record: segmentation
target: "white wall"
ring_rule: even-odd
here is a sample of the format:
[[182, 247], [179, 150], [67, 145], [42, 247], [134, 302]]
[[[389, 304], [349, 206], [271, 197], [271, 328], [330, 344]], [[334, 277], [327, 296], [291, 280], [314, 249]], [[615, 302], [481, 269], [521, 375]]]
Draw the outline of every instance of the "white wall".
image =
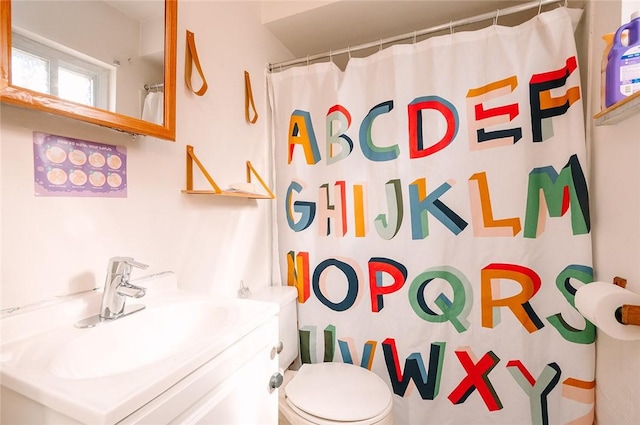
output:
[[630, 20], [631, 14], [637, 11], [640, 11], [640, 0], [622, 0], [621, 11], [621, 22], [626, 22]]
[[[590, 186], [595, 280], [611, 282], [614, 276], [625, 277], [629, 283], [628, 288], [640, 294], [640, 163], [640, 114], [616, 125], [595, 127], [591, 119], [587, 119], [587, 131], [592, 135], [589, 139], [591, 169]], [[597, 335], [596, 406], [596, 417], [598, 425], [636, 425], [640, 419], [640, 405], [637, 398], [640, 393], [640, 342], [629, 342], [616, 340], [599, 331]], [[589, 63], [590, 70], [588, 91], [587, 118], [599, 112], [600, 66], [604, 44], [600, 38], [602, 34], [615, 31], [620, 24], [621, 6], [620, 1], [589, 0], [586, 16], [590, 30]], [[624, 13], [623, 20], [628, 21], [628, 14]]]
[[[134, 272], [134, 277], [163, 270], [174, 270], [183, 287], [224, 296], [234, 296], [241, 280], [253, 288], [270, 283], [270, 251], [271, 241], [270, 210], [274, 201], [186, 195], [180, 192], [185, 186], [185, 146], [190, 143], [213, 177], [222, 187], [245, 178], [245, 161], [249, 159], [264, 179], [270, 179], [270, 159], [267, 132], [265, 70], [267, 62], [289, 59], [291, 55], [261, 26], [259, 2], [232, 2], [180, 0], [178, 10], [177, 139], [175, 143], [138, 137], [133, 141], [130, 135], [62, 118], [5, 105], [0, 106], [0, 136], [1, 308], [33, 303], [59, 295], [102, 286], [108, 259], [113, 256], [131, 256], [151, 266], [146, 272]], [[34, 197], [32, 131], [40, 131], [75, 138], [128, 147], [128, 195], [127, 199]], [[209, 91], [201, 98], [190, 93], [184, 83], [185, 33], [187, 29], [195, 33], [200, 60], [209, 84]], [[244, 69], [251, 73], [254, 97], [260, 116], [256, 125], [247, 124], [244, 117]], [[206, 182], [197, 175], [196, 188], [206, 188]]]

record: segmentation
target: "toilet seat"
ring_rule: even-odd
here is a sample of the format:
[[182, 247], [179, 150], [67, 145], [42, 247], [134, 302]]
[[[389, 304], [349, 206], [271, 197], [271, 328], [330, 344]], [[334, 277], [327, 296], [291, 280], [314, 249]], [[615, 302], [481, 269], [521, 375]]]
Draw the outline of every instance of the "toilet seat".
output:
[[284, 388], [286, 402], [293, 411], [308, 421], [320, 425], [328, 425], [338, 423], [353, 425], [368, 425], [377, 423], [391, 413], [393, 403], [391, 391], [381, 378], [364, 368], [350, 364], [340, 363], [319, 363], [315, 364], [303, 364], [299, 371]]

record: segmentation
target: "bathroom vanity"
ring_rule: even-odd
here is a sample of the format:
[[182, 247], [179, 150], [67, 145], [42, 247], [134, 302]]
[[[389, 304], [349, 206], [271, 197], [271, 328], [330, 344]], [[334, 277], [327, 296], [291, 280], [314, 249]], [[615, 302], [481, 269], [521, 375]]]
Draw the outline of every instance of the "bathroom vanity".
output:
[[175, 274], [163, 273], [140, 284], [147, 288], [147, 296], [138, 300], [146, 306], [143, 310], [109, 323], [86, 329], [75, 328], [74, 323], [96, 313], [100, 305], [101, 291], [96, 291], [5, 314], [1, 319], [2, 342], [0, 362], [1, 394], [1, 422], [9, 424], [158, 424], [162, 423], [245, 424], [276, 424], [278, 415], [277, 391], [269, 381], [278, 369], [276, 347], [278, 340], [278, 305], [250, 300], [219, 300], [178, 290]]

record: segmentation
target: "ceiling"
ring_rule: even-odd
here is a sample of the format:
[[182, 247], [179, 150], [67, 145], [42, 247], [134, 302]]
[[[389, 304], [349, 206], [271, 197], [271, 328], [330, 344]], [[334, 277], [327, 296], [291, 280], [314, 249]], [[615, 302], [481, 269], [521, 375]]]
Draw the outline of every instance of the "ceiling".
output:
[[164, 16], [164, 0], [105, 0], [105, 2], [129, 17], [140, 22], [144, 22], [153, 18]]
[[[394, 0], [353, 0], [319, 1], [313, 2], [314, 6], [288, 14], [276, 11], [288, 3], [288, 10], [301, 9], [299, 0], [263, 1], [263, 20], [265, 25], [296, 58], [301, 58], [387, 38], [410, 33], [435, 26], [487, 13], [495, 13], [497, 9], [503, 9], [525, 3], [530, 3], [531, 0]], [[499, 18], [499, 25], [515, 25], [537, 14], [537, 8], [520, 14]], [[456, 28], [455, 31], [469, 30], [489, 25], [493, 21], [490, 19], [485, 22], [467, 27]], [[542, 8], [544, 10], [558, 6], [554, 4]]]

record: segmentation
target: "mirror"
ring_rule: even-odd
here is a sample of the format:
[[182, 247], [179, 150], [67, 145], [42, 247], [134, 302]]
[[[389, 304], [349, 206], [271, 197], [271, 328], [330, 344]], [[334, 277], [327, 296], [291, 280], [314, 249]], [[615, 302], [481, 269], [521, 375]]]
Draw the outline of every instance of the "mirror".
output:
[[[0, 8], [0, 101], [10, 104], [64, 116], [134, 134], [146, 135], [173, 141], [175, 137], [176, 42], [177, 38], [177, 0], [111, 0], [103, 2], [87, 1], [51, 1], [1, 0]], [[161, 27], [156, 32], [158, 37], [163, 37], [163, 47], [147, 48], [143, 46], [157, 44], [157, 40], [145, 41], [145, 21], [148, 28], [153, 26], [152, 12], [144, 16], [138, 14], [133, 27], [130, 20], [126, 25], [133, 31], [122, 38], [127, 42], [116, 52], [104, 51], [111, 41], [126, 32], [120, 28], [117, 35], [109, 36], [105, 21], [114, 26], [116, 16], [121, 16], [127, 4], [147, 7], [159, 2], [164, 5], [164, 19], [156, 17], [156, 21], [164, 25], [164, 34]], [[64, 62], [64, 66], [39, 67], [40, 49], [52, 49], [56, 52], [52, 64]], [[163, 92], [157, 105], [149, 113], [149, 108], [142, 114], [147, 92], [157, 95], [159, 91]], [[83, 16], [96, 15], [95, 7], [104, 7], [96, 24], [76, 16], [80, 8], [84, 8]], [[20, 69], [23, 64], [31, 73], [44, 69], [47, 76], [41, 79], [39, 74], [24, 75]], [[91, 40], [89, 32], [100, 25], [104, 28], [96, 32], [103, 39]], [[41, 14], [48, 7], [53, 6], [41, 19], [27, 14], [33, 12], [34, 6], [37, 13]], [[61, 17], [75, 15], [73, 24], [58, 22]], [[63, 39], [51, 40], [54, 33], [62, 34]], [[132, 69], [136, 71], [134, 77], [126, 73]], [[69, 6], [74, 8], [73, 13], [63, 9]], [[115, 17], [105, 20], [106, 12]], [[141, 48], [131, 43], [140, 40]], [[90, 52], [82, 51], [87, 46], [94, 50]], [[65, 36], [73, 45], [64, 41]], [[32, 57], [34, 49], [39, 53]]]

